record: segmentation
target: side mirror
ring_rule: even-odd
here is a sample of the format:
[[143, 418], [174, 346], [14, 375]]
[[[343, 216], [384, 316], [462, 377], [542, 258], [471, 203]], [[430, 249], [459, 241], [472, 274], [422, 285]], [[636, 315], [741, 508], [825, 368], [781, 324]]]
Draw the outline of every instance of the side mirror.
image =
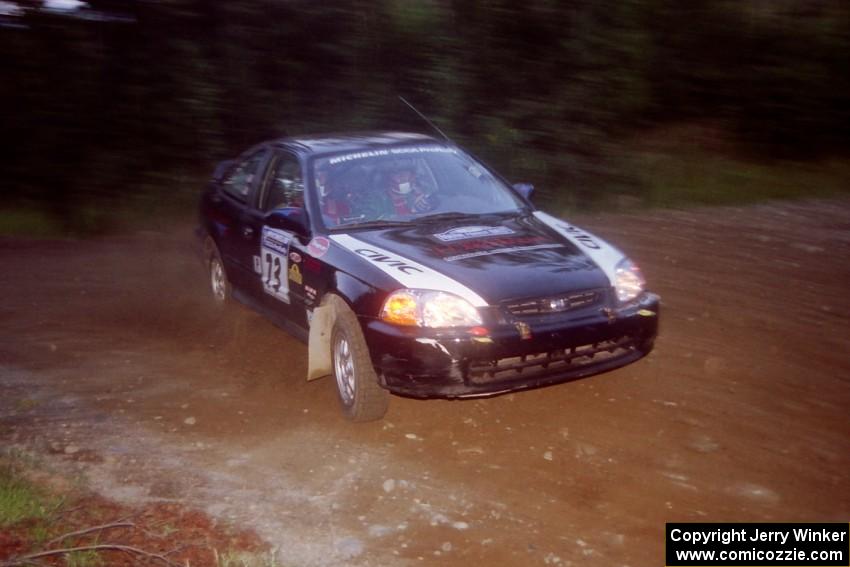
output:
[[531, 197], [534, 192], [534, 185], [529, 183], [514, 183], [513, 187], [524, 199], [530, 202], [531, 201]]
[[232, 167], [236, 160], [226, 160], [217, 164], [213, 173], [213, 181], [220, 181], [228, 171]]
[[266, 214], [264, 221], [266, 225], [272, 228], [288, 231], [302, 237], [310, 237], [310, 231], [307, 216], [303, 207], [285, 207], [273, 210]]

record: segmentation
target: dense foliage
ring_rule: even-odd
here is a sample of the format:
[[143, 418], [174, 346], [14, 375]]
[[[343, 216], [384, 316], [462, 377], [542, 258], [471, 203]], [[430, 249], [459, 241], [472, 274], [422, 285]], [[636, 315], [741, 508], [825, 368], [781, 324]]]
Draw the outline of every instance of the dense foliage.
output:
[[538, 0], [428, 1], [388, 0], [360, 3], [331, 0], [147, 1], [91, 0], [86, 9], [68, 13], [37, 9], [36, 2], [22, 3], [27, 9], [0, 21], [0, 128], [8, 142], [0, 160], [3, 176], [19, 198], [51, 203], [62, 213], [81, 199], [168, 186], [172, 190], [193, 191], [198, 188], [174, 186], [183, 174], [189, 180], [211, 169], [213, 162], [260, 140], [277, 135], [347, 129], [422, 128], [423, 124], [396, 99], [405, 95], [453, 137], [515, 180], [530, 181], [550, 191], [571, 191], [606, 172], [618, 141], [659, 125], [682, 122], [711, 123], [736, 138], [746, 150], [764, 158], [815, 157], [846, 150], [850, 136], [850, 8], [841, 1]]

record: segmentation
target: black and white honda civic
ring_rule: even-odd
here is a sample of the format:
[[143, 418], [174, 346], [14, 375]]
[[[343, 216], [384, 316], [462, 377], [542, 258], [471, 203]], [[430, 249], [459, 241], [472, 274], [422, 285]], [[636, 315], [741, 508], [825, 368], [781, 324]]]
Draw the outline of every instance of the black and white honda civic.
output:
[[221, 163], [201, 199], [199, 233], [214, 299], [222, 304], [232, 297], [252, 307], [308, 343], [308, 380], [333, 375], [344, 414], [357, 421], [381, 418], [387, 410], [390, 392], [413, 397], [461, 397], [484, 396], [552, 384], [611, 370], [638, 360], [652, 349], [658, 326], [659, 298], [645, 290], [645, 282], [637, 266], [614, 247], [586, 231], [537, 209], [530, 202], [531, 185], [511, 185], [453, 144], [419, 134], [379, 133], [278, 139], [257, 145], [235, 160]]

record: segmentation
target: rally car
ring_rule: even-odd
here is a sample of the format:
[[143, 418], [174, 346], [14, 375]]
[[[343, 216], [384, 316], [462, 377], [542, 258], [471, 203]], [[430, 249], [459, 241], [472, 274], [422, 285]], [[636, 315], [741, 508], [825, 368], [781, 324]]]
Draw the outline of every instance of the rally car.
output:
[[420, 398], [485, 396], [557, 383], [617, 368], [638, 360], [652, 350], [658, 327], [659, 297], [647, 291], [639, 267], [610, 244], [586, 231], [535, 208], [530, 201], [531, 185], [512, 185], [452, 143], [415, 133], [382, 132], [278, 139], [258, 144], [235, 160], [220, 163], [201, 199], [198, 234], [214, 300], [222, 304], [233, 298], [258, 310], [308, 344], [308, 380], [333, 375], [344, 414], [357, 422], [383, 417], [392, 393]]

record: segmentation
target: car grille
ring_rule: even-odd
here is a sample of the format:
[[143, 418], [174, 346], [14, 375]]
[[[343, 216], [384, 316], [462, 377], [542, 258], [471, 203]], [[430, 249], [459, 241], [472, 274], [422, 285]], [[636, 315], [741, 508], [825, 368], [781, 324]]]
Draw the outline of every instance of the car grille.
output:
[[596, 305], [602, 302], [604, 295], [604, 290], [598, 289], [594, 290], [585, 290], [564, 295], [513, 302], [506, 304], [505, 308], [514, 316], [525, 316], [558, 313], [572, 311]]
[[474, 384], [487, 384], [511, 380], [564, 373], [577, 373], [584, 369], [590, 370], [591, 366], [600, 365], [628, 356], [636, 349], [633, 337], [625, 336], [618, 339], [545, 352], [486, 361], [471, 361], [468, 371], [468, 380]]

